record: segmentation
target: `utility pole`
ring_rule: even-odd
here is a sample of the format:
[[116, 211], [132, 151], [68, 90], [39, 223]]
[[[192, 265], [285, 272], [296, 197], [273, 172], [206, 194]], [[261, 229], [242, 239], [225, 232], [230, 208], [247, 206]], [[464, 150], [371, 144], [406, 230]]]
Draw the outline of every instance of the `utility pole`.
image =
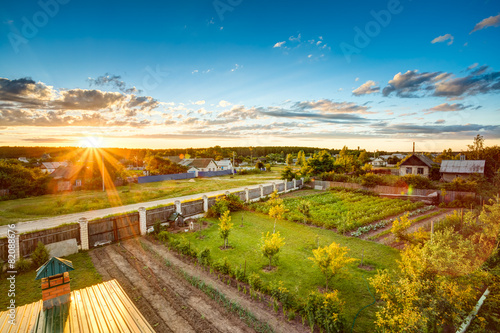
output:
[[104, 193], [105, 190], [104, 173], [104, 164], [102, 151], [100, 152], [101, 154], [101, 159], [102, 175], [102, 189]]
[[234, 173], [235, 163], [235, 154], [234, 150], [232, 154], [233, 156], [232, 171], [232, 173]]

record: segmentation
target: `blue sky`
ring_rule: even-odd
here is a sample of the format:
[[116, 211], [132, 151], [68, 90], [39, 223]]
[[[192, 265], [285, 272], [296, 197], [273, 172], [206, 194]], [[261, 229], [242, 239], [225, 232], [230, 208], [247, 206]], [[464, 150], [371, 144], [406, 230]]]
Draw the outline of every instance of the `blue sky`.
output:
[[339, 148], [345, 145], [373, 150], [411, 150], [411, 141], [416, 141], [418, 150], [436, 151], [451, 147], [460, 151], [477, 134], [484, 135], [487, 145], [500, 144], [500, 45], [500, 3], [496, 1], [278, 1], [223, 0], [209, 1], [109, 1], [43, 0], [39, 2], [17, 1], [0, 4], [0, 145], [78, 145], [87, 137], [98, 137], [102, 145], [118, 147], [204, 147], [218, 144], [223, 146], [294, 145]]

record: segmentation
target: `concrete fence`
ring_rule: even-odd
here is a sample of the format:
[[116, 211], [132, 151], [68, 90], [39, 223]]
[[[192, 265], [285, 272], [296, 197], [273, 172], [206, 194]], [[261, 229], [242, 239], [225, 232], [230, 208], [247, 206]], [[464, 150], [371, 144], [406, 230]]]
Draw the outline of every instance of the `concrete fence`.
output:
[[[54, 228], [35, 231], [16, 236], [16, 258], [25, 257], [31, 255], [39, 241], [46, 245], [61, 242], [74, 238], [82, 250], [88, 250], [94, 247], [146, 234], [148, 229], [158, 221], [162, 223], [167, 221], [173, 212], [181, 213], [185, 217], [198, 217], [207, 212], [210, 207], [215, 204], [218, 196], [208, 196], [200, 194], [201, 198], [182, 202], [178, 200], [174, 203], [159, 207], [148, 209], [141, 207], [137, 211], [91, 220], [80, 218], [77, 223]], [[303, 179], [289, 182], [278, 181], [272, 184], [233, 192], [228, 191], [224, 194], [233, 194], [237, 196], [243, 201], [248, 202], [257, 201], [271, 194], [275, 189], [282, 193], [303, 188]], [[8, 238], [0, 238], [0, 259], [8, 261]]]

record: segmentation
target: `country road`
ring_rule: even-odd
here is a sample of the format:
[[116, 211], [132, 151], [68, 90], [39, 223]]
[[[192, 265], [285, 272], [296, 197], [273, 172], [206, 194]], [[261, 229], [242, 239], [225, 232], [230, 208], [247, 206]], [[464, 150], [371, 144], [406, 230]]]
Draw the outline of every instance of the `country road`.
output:
[[[17, 233], [23, 233], [31, 231], [56, 227], [62, 224], [79, 222], [77, 221], [83, 217], [89, 220], [106, 216], [113, 214], [123, 213], [137, 210], [141, 207], [147, 208], [165, 204], [173, 203], [177, 200], [181, 201], [200, 198], [204, 195], [211, 196], [223, 194], [227, 191], [236, 192], [244, 190], [246, 188], [250, 189], [257, 188], [261, 185], [265, 186], [273, 183], [272, 182], [262, 183], [262, 184], [233, 188], [184, 196], [159, 200], [145, 202], [109, 208], [57, 216], [34, 220], [32, 221], [18, 222], [15, 229]], [[0, 226], [0, 238], [7, 236], [8, 225]], [[278, 179], [276, 183], [280, 182]]]

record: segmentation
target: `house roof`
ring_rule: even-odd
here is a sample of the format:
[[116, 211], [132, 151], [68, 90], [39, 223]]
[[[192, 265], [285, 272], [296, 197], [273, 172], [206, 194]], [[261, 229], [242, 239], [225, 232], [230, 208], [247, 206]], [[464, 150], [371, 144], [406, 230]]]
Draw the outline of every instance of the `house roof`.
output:
[[53, 172], [49, 175], [51, 177], [55, 179], [70, 179], [77, 175], [82, 169], [84, 167], [71, 165], [69, 166], [60, 166]]
[[231, 161], [229, 160], [219, 160], [221, 161], [216, 161], [216, 164], [219, 166], [229, 166], [231, 165]]
[[45, 332], [49, 333], [72, 332], [86, 333], [91, 332], [134, 332], [147, 333], [155, 331], [135, 306], [116, 280], [110, 280], [93, 286], [71, 292], [71, 301], [64, 304], [43, 311], [43, 300], [16, 308], [16, 325], [8, 324], [9, 311], [0, 312], [0, 332]]
[[37, 273], [35, 279], [36, 280], [60, 274], [74, 270], [73, 265], [71, 261], [56, 257], [51, 257], [47, 262], [37, 269]]
[[67, 162], [42, 162], [42, 167], [46, 168], [47, 169], [56, 169], [61, 166], [66, 166], [68, 165]]
[[186, 159], [182, 160], [179, 164], [192, 168], [193, 167], [197, 169], [206, 168], [211, 163], [209, 162], [215, 161], [211, 158], [198, 158], [194, 159]]
[[170, 160], [171, 162], [179, 164], [182, 160], [179, 156], [166, 156], [165, 158]]
[[440, 172], [443, 173], [461, 173], [468, 174], [477, 173], [484, 174], [485, 160], [443, 160], [441, 165]]
[[407, 156], [400, 165], [406, 165], [406, 162], [410, 160], [413, 156], [414, 157], [418, 159], [424, 164], [428, 166], [430, 169], [432, 166], [433, 165], [440, 165], [428, 157], [424, 155], [412, 154], [408, 156]]

